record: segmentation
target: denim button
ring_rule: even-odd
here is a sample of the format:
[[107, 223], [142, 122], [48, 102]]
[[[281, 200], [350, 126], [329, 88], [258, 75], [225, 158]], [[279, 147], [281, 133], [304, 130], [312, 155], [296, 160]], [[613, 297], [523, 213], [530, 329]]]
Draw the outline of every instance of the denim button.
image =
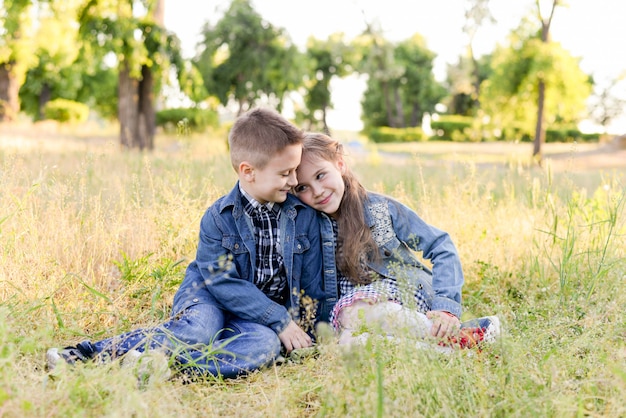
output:
[[194, 298], [192, 301], [195, 303], [199, 302], [199, 299], [198, 298]]
[[303, 248], [302, 247], [301, 244], [298, 244], [297, 247], [299, 249]]
[[238, 249], [239, 248], [239, 244], [236, 243], [234, 246], [235, 249]]

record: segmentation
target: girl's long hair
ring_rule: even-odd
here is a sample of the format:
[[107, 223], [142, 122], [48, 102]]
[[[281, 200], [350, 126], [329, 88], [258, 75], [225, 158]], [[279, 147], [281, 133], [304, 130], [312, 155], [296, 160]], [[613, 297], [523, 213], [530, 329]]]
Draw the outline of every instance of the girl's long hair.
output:
[[[372, 282], [372, 278], [367, 269], [367, 261], [374, 259], [379, 256], [377, 245], [374, 241], [370, 230], [365, 220], [364, 205], [367, 196], [367, 192], [347, 165], [342, 176], [345, 186], [345, 191], [335, 218], [337, 222], [338, 232], [336, 259], [339, 270], [354, 284], [367, 284]], [[343, 146], [337, 141], [322, 133], [305, 133], [303, 145], [303, 157], [308, 154], [335, 163], [343, 156]]]

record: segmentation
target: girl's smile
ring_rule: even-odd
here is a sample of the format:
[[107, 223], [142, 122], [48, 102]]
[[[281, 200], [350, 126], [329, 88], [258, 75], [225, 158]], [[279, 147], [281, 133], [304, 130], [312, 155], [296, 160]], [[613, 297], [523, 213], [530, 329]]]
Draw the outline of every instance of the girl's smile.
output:
[[343, 159], [339, 158], [333, 162], [327, 160], [313, 155], [305, 155], [302, 160], [296, 171], [298, 183], [294, 190], [297, 196], [305, 203], [317, 210], [325, 213], [331, 216], [335, 215], [339, 209], [345, 190], [345, 185], [342, 176], [344, 165]]

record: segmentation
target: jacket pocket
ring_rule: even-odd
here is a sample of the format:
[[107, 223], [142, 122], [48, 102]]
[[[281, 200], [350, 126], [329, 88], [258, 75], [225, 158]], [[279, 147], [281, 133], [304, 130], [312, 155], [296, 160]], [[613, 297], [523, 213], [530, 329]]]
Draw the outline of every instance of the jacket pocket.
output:
[[222, 239], [222, 246], [229, 251], [235, 255], [242, 254], [248, 252], [246, 247], [243, 241], [240, 236], [225, 235]]
[[302, 254], [309, 250], [311, 246], [310, 242], [306, 236], [298, 236], [300, 237], [296, 237], [293, 250], [294, 254]]

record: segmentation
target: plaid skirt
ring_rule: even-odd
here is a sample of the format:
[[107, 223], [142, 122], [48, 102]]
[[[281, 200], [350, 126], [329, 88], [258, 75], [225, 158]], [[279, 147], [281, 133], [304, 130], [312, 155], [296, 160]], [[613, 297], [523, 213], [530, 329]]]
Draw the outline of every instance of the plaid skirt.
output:
[[[333, 308], [330, 315], [330, 321], [336, 331], [340, 331], [340, 325], [337, 319], [342, 309], [349, 307], [358, 301], [365, 301], [373, 305], [378, 302], [389, 301], [415, 308], [419, 312], [426, 314], [430, 309], [426, 296], [422, 291], [413, 286], [400, 289], [396, 281], [388, 278], [383, 278], [369, 284], [356, 286], [341, 296]], [[411, 294], [415, 300], [410, 300]]]

